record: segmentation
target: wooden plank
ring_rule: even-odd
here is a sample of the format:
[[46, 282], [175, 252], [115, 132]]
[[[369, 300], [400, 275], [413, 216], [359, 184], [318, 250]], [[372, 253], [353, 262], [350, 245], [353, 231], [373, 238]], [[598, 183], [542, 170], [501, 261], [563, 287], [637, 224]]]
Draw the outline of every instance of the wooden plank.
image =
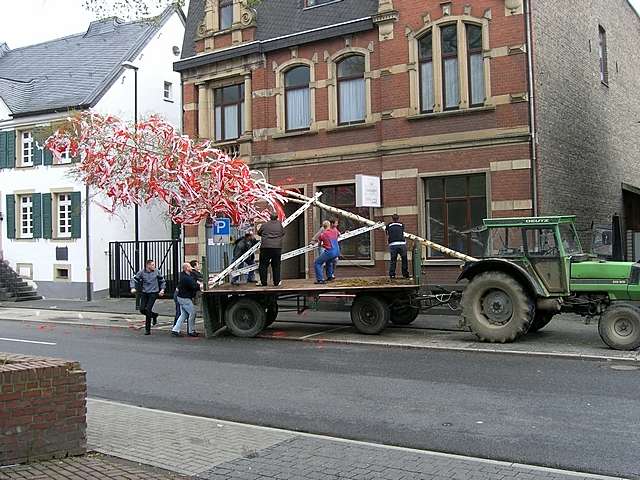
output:
[[252, 294], [277, 294], [279, 295], [297, 293], [305, 294], [310, 293], [345, 292], [372, 291], [388, 291], [417, 290], [421, 286], [413, 284], [410, 280], [398, 279], [392, 281], [385, 277], [365, 277], [367, 278], [347, 279], [342, 279], [322, 284], [315, 284], [312, 280], [302, 279], [284, 280], [282, 286], [278, 287], [272, 286], [258, 286], [254, 284], [243, 284], [238, 286], [234, 286], [226, 284], [211, 288], [203, 292], [204, 295], [231, 294], [239, 294], [243, 295]]

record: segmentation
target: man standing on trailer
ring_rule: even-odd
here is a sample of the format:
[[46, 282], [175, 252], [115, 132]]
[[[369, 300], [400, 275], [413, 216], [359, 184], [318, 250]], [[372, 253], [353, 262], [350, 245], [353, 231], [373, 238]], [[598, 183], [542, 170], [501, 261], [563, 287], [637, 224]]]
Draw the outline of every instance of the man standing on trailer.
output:
[[[244, 236], [237, 240], [234, 245], [233, 256], [234, 261], [241, 257], [257, 243], [252, 231], [247, 231]], [[245, 265], [250, 266], [254, 265], [255, 261], [255, 255], [252, 254], [242, 263], [237, 266], [237, 268], [241, 268]], [[247, 283], [255, 283], [255, 271], [250, 271], [247, 276]], [[239, 285], [240, 281], [240, 276], [232, 277], [231, 282], [232, 285]]]
[[276, 213], [271, 213], [270, 221], [264, 224], [259, 228], [257, 233], [261, 238], [259, 265], [259, 273], [261, 286], [267, 286], [267, 276], [269, 264], [271, 265], [272, 273], [272, 278], [274, 286], [281, 286], [280, 272], [282, 245], [283, 247], [284, 228]]
[[403, 278], [410, 278], [408, 267], [407, 249], [406, 242], [404, 235], [404, 226], [399, 220], [399, 216], [396, 214], [392, 214], [392, 222], [386, 226], [386, 231], [388, 242], [390, 255], [389, 276], [393, 280], [396, 276], [396, 266], [398, 254], [401, 258]]
[[150, 335], [152, 321], [155, 326], [157, 322], [158, 313], [153, 312], [153, 306], [159, 295], [163, 297], [166, 286], [166, 282], [162, 274], [156, 268], [155, 262], [151, 259], [145, 260], [145, 268], [136, 274], [130, 281], [131, 294], [140, 293], [140, 312], [145, 315], [145, 335]]
[[[315, 284], [323, 284], [327, 281], [331, 281], [335, 280], [334, 272], [335, 262], [340, 254], [340, 250], [338, 240], [340, 233], [336, 227], [324, 230], [318, 237], [323, 252], [316, 260], [314, 264], [316, 279]], [[326, 270], [327, 278], [325, 281], [323, 268], [326, 264]]]

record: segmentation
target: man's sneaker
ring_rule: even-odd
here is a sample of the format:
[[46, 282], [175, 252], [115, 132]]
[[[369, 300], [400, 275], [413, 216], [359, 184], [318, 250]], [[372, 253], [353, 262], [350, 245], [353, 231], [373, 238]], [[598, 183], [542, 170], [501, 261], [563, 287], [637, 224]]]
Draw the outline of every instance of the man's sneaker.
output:
[[171, 333], [172, 336], [179, 337], [183, 337], [183, 334], [180, 332], [176, 332], [172, 330]]
[[392, 280], [393, 280], [397, 277], [395, 275], [391, 275], [388, 277]]
[[336, 279], [336, 277], [330, 277], [325, 281], [330, 282], [335, 281]]
[[277, 287], [283, 286], [282, 285], [282, 281], [281, 281], [276, 284], [273, 285]]
[[238, 282], [231, 282], [230, 284], [233, 286], [238, 286], [241, 284]]
[[144, 336], [145, 335], [149, 335], [152, 333], [148, 330], [145, 330]]
[[157, 317], [158, 319], [159, 314], [155, 312], [153, 312], [152, 315], [152, 325], [157, 325]]
[[317, 280], [313, 283], [316, 284], [324, 284], [327, 283], [323, 280]]
[[192, 337], [198, 337], [201, 335], [197, 332], [191, 332], [187, 334], [189, 335], [187, 336]]

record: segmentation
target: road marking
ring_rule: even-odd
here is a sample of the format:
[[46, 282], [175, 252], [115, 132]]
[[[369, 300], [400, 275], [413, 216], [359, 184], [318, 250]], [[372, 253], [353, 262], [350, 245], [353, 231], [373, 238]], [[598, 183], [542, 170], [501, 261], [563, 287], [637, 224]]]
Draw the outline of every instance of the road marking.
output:
[[[311, 334], [300, 337], [290, 337], [291, 339], [304, 340], [320, 335], [334, 332], [352, 327], [350, 325], [348, 326], [343, 326]], [[269, 338], [273, 338], [271, 337], [266, 337]]]
[[513, 467], [554, 474], [572, 476], [592, 480], [629, 480], [622, 477], [616, 477], [538, 466], [512, 462], [488, 459], [463, 455], [446, 453], [370, 442], [354, 440], [324, 435], [301, 432], [271, 427], [267, 427], [231, 421], [148, 408], [105, 399], [88, 398], [87, 401], [107, 404], [117, 407], [123, 407], [185, 418], [196, 419], [212, 423], [219, 427], [226, 425], [287, 434], [291, 435], [338, 442], [348, 444], [371, 447], [423, 455], [496, 465], [510, 468]]
[[30, 340], [16, 339], [6, 338], [0, 337], [0, 341], [5, 341], [22, 343], [26, 343], [37, 344], [54, 346], [58, 344], [56, 343], [49, 342], [35, 341]]

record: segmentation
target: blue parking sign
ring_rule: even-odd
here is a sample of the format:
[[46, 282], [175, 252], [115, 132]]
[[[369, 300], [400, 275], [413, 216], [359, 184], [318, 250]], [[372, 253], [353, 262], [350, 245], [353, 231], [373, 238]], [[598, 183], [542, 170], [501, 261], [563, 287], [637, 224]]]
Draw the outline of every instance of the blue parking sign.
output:
[[229, 236], [231, 232], [231, 218], [215, 218], [213, 225], [213, 236]]

